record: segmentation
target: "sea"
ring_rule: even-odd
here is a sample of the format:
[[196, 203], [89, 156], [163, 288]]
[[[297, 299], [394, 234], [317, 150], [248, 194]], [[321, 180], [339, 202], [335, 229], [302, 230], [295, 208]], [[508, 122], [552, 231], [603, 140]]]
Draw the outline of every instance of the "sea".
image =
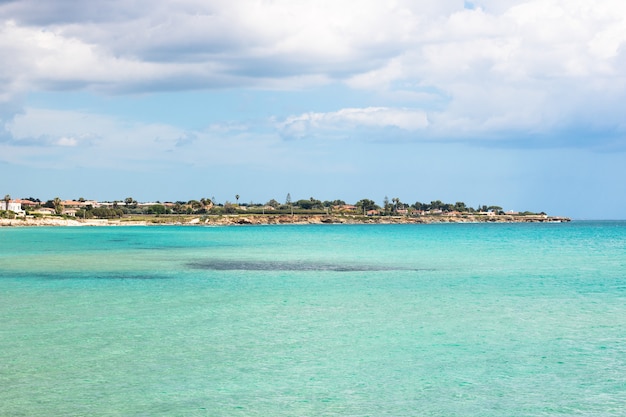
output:
[[570, 223], [496, 224], [357, 225], [53, 227], [0, 228], [0, 416], [422, 416], [460, 417], [587, 416], [626, 416], [626, 221], [575, 221]]

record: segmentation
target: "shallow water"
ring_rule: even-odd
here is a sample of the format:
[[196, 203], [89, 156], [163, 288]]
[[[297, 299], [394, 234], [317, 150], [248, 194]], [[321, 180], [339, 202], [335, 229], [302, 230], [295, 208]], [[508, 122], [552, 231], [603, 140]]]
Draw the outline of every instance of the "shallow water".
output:
[[626, 222], [576, 222], [568, 224], [344, 225], [233, 227], [136, 227], [0, 229], [0, 415], [143, 416], [622, 416], [626, 393]]

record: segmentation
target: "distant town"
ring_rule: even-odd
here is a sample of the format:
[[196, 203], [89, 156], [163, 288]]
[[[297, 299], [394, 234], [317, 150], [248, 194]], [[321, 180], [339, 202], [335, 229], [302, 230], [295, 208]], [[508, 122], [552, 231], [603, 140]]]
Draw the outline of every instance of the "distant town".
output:
[[293, 201], [289, 193], [282, 203], [274, 199], [262, 204], [240, 203], [240, 195], [235, 195], [234, 200], [219, 203], [213, 198], [201, 198], [196, 200], [169, 202], [139, 202], [131, 197], [114, 201], [99, 201], [82, 198], [71, 200], [54, 199], [45, 201], [34, 198], [13, 199], [7, 194], [0, 203], [0, 219], [61, 219], [83, 221], [98, 219], [150, 223], [224, 223], [251, 224], [303, 222], [314, 223], [343, 223], [348, 222], [367, 223], [409, 223], [499, 221], [515, 222], [526, 221], [570, 221], [566, 218], [549, 216], [545, 213], [503, 211], [502, 207], [494, 205], [483, 205], [473, 208], [462, 202], [446, 203], [438, 200], [427, 203], [416, 202], [412, 204], [403, 202], [398, 198], [384, 198], [382, 207], [369, 199], [362, 199], [353, 204], [349, 204], [342, 200], [322, 201], [312, 198]]

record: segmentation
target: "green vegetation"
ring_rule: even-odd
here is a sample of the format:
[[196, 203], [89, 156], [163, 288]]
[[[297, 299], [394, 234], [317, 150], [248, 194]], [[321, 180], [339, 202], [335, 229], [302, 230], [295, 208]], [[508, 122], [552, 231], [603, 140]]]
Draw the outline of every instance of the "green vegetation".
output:
[[88, 208], [77, 210], [75, 214], [77, 218], [91, 219], [92, 218], [104, 218], [108, 219], [113, 218], [121, 218], [125, 213], [122, 209], [116, 208], [99, 207], [97, 208], [88, 207]]
[[14, 219], [18, 216], [15, 215], [17, 214], [12, 211], [6, 210], [0, 210], [0, 218], [10, 219]]
[[[264, 203], [239, 203], [240, 195], [235, 193], [235, 202], [217, 203], [214, 197], [171, 202], [140, 203], [132, 197], [99, 204], [94, 201], [89, 201], [82, 197], [77, 200], [63, 201], [58, 197], [43, 203], [38, 199], [30, 197], [26, 200], [31, 203], [23, 206], [28, 215], [34, 215], [39, 209], [46, 207], [54, 210], [56, 215], [73, 216], [79, 219], [130, 219], [164, 217], [164, 222], [171, 222], [177, 215], [181, 220], [192, 216], [196, 218], [210, 219], [217, 216], [248, 215], [280, 216], [289, 215], [323, 215], [363, 217], [406, 216], [411, 217], [434, 216], [503, 215], [503, 207], [496, 205], [479, 205], [474, 208], [463, 202], [447, 203], [440, 200], [434, 200], [429, 203], [417, 202], [411, 204], [403, 202], [399, 197], [384, 197], [382, 207], [373, 200], [366, 198], [361, 199], [352, 205], [340, 199], [324, 201], [311, 197], [294, 201], [288, 192], [284, 204], [273, 198]], [[4, 200], [0, 200], [0, 208], [8, 208], [11, 197], [5, 194]], [[512, 214], [523, 217], [537, 214], [527, 211]], [[6, 217], [13, 215], [6, 210], [0, 212], [0, 217]]]

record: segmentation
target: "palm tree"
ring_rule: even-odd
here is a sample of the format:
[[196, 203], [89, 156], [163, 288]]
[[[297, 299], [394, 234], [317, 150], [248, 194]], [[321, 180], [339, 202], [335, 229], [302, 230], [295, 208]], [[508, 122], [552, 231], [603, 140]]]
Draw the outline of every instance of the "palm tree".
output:
[[5, 211], [8, 211], [9, 203], [11, 199], [11, 196], [8, 194], [4, 196], [5, 207]]
[[63, 210], [63, 207], [61, 199], [59, 197], [55, 197], [53, 201], [53, 203], [56, 215], [57, 214], [61, 214]]

